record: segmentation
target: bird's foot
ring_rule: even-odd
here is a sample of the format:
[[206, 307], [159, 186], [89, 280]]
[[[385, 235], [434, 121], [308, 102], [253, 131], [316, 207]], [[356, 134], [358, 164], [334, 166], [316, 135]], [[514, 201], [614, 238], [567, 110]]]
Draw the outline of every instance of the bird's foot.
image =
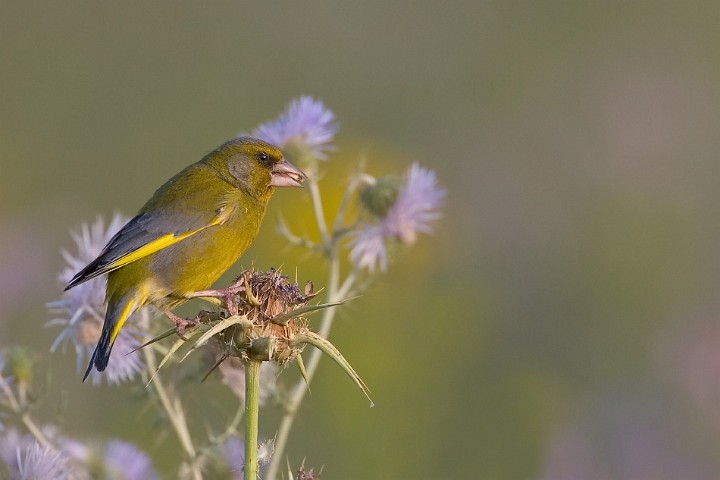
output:
[[214, 300], [218, 305], [226, 308], [231, 315], [237, 315], [237, 308], [235, 300], [235, 296], [241, 291], [245, 290], [245, 285], [241, 284], [234, 284], [227, 288], [214, 290], [206, 290], [194, 292], [185, 296], [188, 298], [201, 298], [209, 301]]
[[170, 311], [165, 311], [165, 315], [172, 321], [176, 328], [176, 332], [178, 336], [184, 340], [188, 340], [184, 335], [187, 328], [190, 327], [195, 327], [199, 323], [197, 318], [189, 319], [189, 320], [176, 315]]

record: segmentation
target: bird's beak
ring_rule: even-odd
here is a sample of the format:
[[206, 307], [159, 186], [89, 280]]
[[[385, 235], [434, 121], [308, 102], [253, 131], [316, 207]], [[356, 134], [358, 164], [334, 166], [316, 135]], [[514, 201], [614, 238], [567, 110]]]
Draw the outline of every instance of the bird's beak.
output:
[[296, 167], [288, 162], [287, 160], [283, 159], [282, 161], [274, 165], [271, 171], [271, 185], [277, 187], [302, 187], [302, 181], [307, 177], [304, 173]]

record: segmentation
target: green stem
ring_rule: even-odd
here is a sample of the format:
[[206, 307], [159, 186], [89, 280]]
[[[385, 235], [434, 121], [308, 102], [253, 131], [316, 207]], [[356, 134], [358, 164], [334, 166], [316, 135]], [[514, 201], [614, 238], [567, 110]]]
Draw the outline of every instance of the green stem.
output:
[[200, 466], [196, 459], [196, 453], [188, 427], [185, 418], [184, 412], [179, 398], [171, 399], [161, 380], [159, 373], [154, 373], [156, 369], [155, 358], [151, 348], [142, 349], [144, 354], [149, 376], [159, 402], [171, 423], [182, 446], [188, 458], [188, 464], [190, 469], [191, 475], [194, 480], [202, 480], [202, 474]]
[[[305, 395], [308, 391], [308, 385], [312, 379], [319, 365], [322, 353], [319, 349], [313, 349], [306, 364], [307, 384], [305, 379], [300, 379], [293, 388], [285, 405], [285, 412], [281, 421], [275, 441], [273, 456], [266, 475], [267, 480], [275, 480], [279, 473], [281, 460], [295, 419], [300, 405]], [[339, 261], [336, 247], [331, 250], [330, 261], [330, 271], [328, 281], [328, 303], [341, 300], [346, 296], [354, 284], [355, 277], [353, 273], [347, 277], [341, 286], [339, 286]], [[318, 334], [324, 338], [328, 337], [332, 326], [336, 309], [332, 308], [324, 310], [319, 329]]]
[[321, 235], [323, 245], [327, 248], [330, 245], [331, 241], [328, 231], [318, 185], [316, 180], [313, 178], [308, 179], [308, 187], [319, 231]]
[[256, 480], [258, 475], [258, 422], [259, 400], [259, 375], [261, 362], [252, 359], [245, 362], [245, 387], [246, 391], [245, 400], [245, 450], [244, 473], [244, 480]]
[[56, 451], [56, 448], [50, 442], [41, 430], [34, 422], [28, 413], [24, 411], [24, 404], [19, 401], [10, 387], [1, 377], [0, 380], [0, 388], [4, 393], [11, 409], [20, 419], [21, 421], [38, 442], [42, 446]]
[[39, 444], [54, 451], [56, 450], [55, 446], [51, 444], [47, 438], [37, 426], [29, 415], [26, 413], [21, 415], [21, 420], [25, 426], [37, 440]]
[[347, 186], [344, 193], [339, 207], [336, 215], [333, 227], [333, 236], [339, 232], [343, 229], [343, 224], [346, 210], [348, 206], [354, 192], [357, 186], [357, 181], [351, 181]]

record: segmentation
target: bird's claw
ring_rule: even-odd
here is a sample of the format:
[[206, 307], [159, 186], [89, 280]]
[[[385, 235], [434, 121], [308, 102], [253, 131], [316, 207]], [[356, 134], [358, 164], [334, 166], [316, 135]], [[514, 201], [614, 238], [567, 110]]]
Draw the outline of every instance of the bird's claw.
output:
[[186, 319], [178, 316], [170, 312], [165, 312], [166, 316], [172, 321], [176, 328], [176, 334], [185, 341], [189, 340], [184, 336], [186, 330], [188, 327], [192, 328], [196, 326], [199, 322], [197, 318], [190, 319]]

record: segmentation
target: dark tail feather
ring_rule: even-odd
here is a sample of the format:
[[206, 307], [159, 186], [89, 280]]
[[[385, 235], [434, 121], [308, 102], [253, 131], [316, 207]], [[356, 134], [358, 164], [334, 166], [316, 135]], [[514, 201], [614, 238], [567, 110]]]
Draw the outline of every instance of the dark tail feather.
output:
[[105, 370], [108, 364], [112, 348], [116, 338], [119, 332], [126, 320], [134, 310], [137, 303], [135, 299], [122, 298], [118, 300], [110, 299], [108, 305], [101, 335], [97, 345], [93, 353], [83, 379], [83, 382], [89, 375], [93, 366], [100, 372]]
[[115, 324], [106, 320], [101, 336], [95, 349], [92, 355], [82, 381], [84, 382], [92, 370], [93, 366], [100, 372], [105, 370], [108, 364], [111, 352], [114, 342], [111, 341], [111, 332]]

